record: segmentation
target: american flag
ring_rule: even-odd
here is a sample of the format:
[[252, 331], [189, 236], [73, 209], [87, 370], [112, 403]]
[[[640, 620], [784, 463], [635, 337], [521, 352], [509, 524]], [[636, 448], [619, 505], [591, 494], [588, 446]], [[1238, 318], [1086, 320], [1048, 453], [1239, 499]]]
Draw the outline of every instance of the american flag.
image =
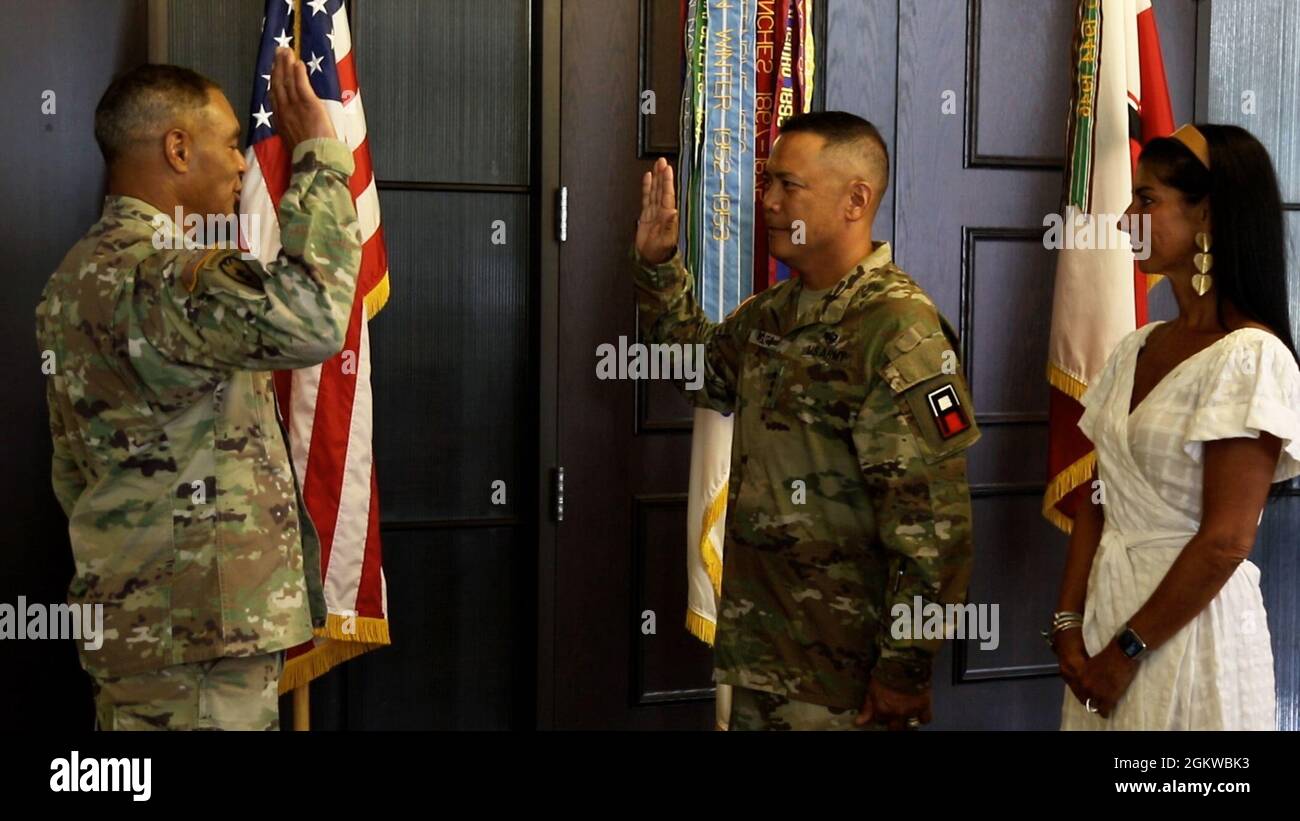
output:
[[341, 0], [267, 0], [252, 97], [246, 172], [240, 210], [258, 218], [249, 222], [260, 229], [258, 255], [263, 263], [273, 260], [281, 248], [277, 218], [279, 200], [289, 185], [291, 150], [276, 133], [269, 87], [274, 54], [277, 47], [292, 47], [306, 65], [312, 86], [330, 113], [337, 136], [352, 149], [356, 169], [349, 183], [361, 227], [363, 246], [356, 294], [343, 351], [320, 366], [275, 374], [276, 393], [289, 433], [291, 454], [311, 518], [319, 531], [324, 590], [329, 613], [327, 626], [315, 639], [288, 652], [280, 693], [298, 688], [344, 660], [389, 643], [386, 589], [381, 563], [378, 493], [372, 454], [372, 414], [368, 322], [383, 306], [388, 296], [387, 258], [346, 9]]

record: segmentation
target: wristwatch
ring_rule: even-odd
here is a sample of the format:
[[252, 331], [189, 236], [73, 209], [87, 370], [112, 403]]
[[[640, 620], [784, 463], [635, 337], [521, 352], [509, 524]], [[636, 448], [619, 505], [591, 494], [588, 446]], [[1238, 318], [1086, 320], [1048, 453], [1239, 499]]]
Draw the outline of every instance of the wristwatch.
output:
[[1116, 634], [1115, 640], [1120, 650], [1130, 659], [1137, 660], [1143, 657], [1147, 651], [1147, 645], [1129, 625], [1125, 624], [1122, 630]]

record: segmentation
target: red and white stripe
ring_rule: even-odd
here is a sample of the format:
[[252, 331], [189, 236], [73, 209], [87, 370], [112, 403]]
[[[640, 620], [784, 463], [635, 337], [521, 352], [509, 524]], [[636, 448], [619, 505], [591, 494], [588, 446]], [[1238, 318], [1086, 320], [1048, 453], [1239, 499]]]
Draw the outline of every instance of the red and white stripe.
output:
[[[325, 598], [331, 616], [386, 619], [386, 586], [381, 565], [378, 498], [372, 447], [372, 406], [368, 321], [383, 303], [374, 301], [371, 312], [366, 311], [366, 296], [386, 293], [387, 259], [361, 98], [357, 81], [346, 12], [341, 9], [333, 15], [334, 51], [343, 102], [325, 101], [338, 136], [352, 150], [356, 168], [349, 185], [357, 210], [363, 245], [357, 288], [343, 351], [319, 366], [275, 374], [277, 397], [286, 414], [291, 453], [310, 515], [320, 535]], [[278, 203], [288, 184], [291, 152], [276, 135], [250, 147], [242, 199], [244, 210], [259, 217], [261, 233], [257, 256], [265, 264], [279, 253]], [[313, 649], [309, 643], [290, 653], [290, 659]], [[345, 373], [345, 357], [355, 368]], [[331, 632], [332, 638], [345, 640], [349, 637]]]

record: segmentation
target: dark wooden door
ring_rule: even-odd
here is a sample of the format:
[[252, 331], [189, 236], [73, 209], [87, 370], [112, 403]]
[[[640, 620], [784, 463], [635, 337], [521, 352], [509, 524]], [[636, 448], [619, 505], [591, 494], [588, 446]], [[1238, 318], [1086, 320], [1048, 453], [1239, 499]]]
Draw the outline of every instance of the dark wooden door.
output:
[[[712, 719], [711, 650], [685, 633], [685, 489], [689, 457], [689, 431], [679, 421], [689, 417], [685, 402], [667, 391], [642, 398], [631, 381], [598, 381], [595, 369], [597, 345], [636, 335], [634, 302], [626, 262], [637, 213], [640, 175], [651, 162], [638, 156], [639, 52], [642, 4], [637, 0], [562, 0], [558, 21], [560, 39], [558, 184], [567, 190], [567, 238], [558, 248], [558, 295], [556, 464], [564, 467], [566, 501], [563, 522], [553, 523], [553, 549], [543, 548], [542, 603], [551, 620], [539, 642], [539, 723], [560, 728], [709, 728]], [[656, 633], [642, 633], [643, 612], [654, 611]], [[660, 101], [657, 116], [676, 120], [676, 105]]]
[[[0, 480], [0, 603], [18, 607], [19, 599], [48, 606], [65, 602], [73, 567], [66, 518], [55, 500], [50, 481], [51, 448], [41, 361], [35, 338], [34, 310], [49, 276], [68, 250], [100, 216], [105, 170], [93, 137], [93, 111], [104, 88], [114, 75], [146, 60], [147, 4], [142, 0], [84, 3], [73, 0], [53, 0], [43, 3], [6, 3], [0, 21], [0, 96], [8, 112], [9, 138], [0, 158], [0, 176], [5, 182], [0, 241], [7, 250], [5, 310], [0, 311], [0, 344], [11, 363], [0, 408], [2, 470]], [[88, 731], [95, 725], [90, 680], [82, 670], [72, 640], [3, 640], [0, 651], [0, 730], [37, 730], [55, 734]]]

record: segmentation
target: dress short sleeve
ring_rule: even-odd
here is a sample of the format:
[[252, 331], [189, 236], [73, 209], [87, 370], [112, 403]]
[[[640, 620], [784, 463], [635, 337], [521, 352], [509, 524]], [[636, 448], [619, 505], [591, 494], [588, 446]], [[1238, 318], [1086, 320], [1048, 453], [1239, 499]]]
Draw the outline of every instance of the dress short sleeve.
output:
[[1184, 439], [1184, 452], [1200, 462], [1204, 442], [1230, 438], [1256, 438], [1264, 431], [1282, 440], [1282, 450], [1273, 481], [1277, 482], [1300, 475], [1300, 370], [1293, 355], [1275, 335], [1259, 329], [1247, 328], [1236, 332], [1224, 340], [1219, 351], [1208, 357], [1204, 375]]

